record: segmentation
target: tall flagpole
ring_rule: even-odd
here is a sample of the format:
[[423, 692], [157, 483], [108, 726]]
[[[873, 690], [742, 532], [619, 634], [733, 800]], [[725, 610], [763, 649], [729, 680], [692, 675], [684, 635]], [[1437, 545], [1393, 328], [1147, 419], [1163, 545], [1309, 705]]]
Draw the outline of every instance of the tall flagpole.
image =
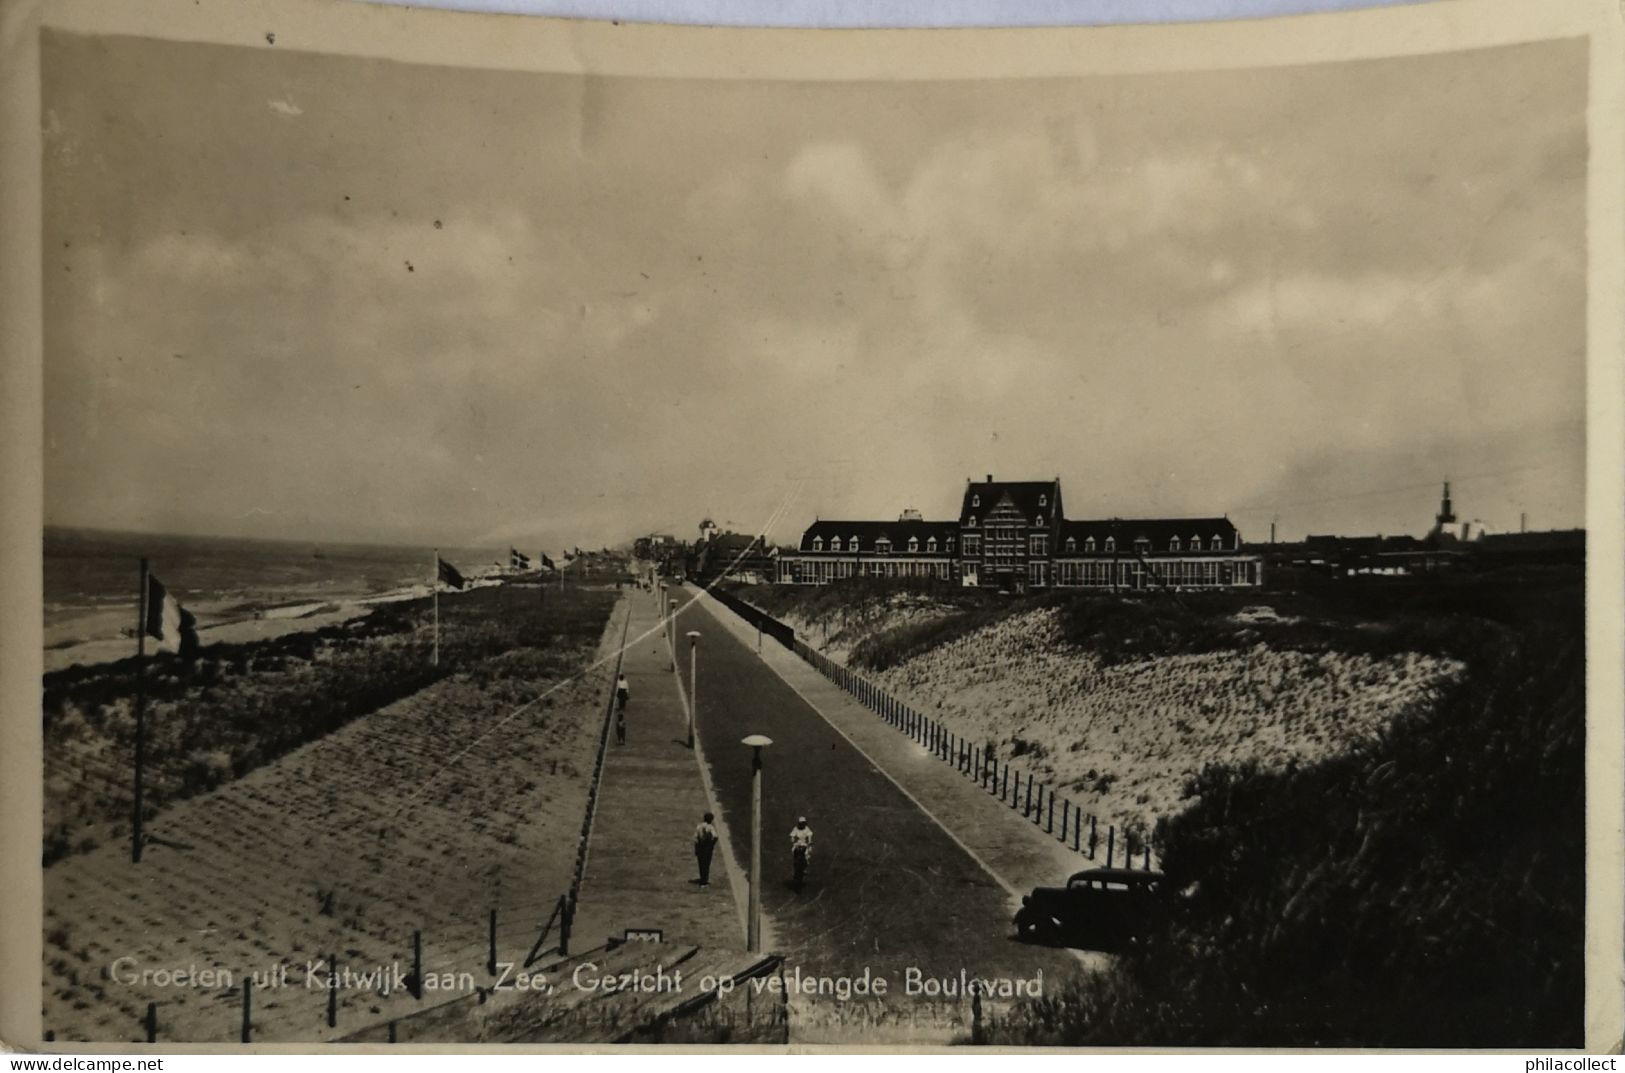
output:
[[438, 666], [439, 635], [438, 616], [439, 559], [438, 554], [438, 547], [433, 550], [434, 560], [432, 575], [433, 603], [433, 638], [432, 665]]
[[143, 774], [145, 743], [144, 644], [148, 612], [148, 558], [140, 557], [140, 583], [138, 605], [134, 759], [131, 859], [133, 865], [141, 861], [143, 836]]

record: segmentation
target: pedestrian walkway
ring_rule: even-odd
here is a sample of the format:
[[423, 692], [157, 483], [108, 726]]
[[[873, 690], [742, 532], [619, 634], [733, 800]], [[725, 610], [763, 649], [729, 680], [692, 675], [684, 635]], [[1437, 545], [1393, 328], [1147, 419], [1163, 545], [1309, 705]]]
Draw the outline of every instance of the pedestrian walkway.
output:
[[699, 888], [692, 834], [705, 811], [719, 811], [710, 799], [696, 753], [687, 746], [687, 711], [677, 685], [654, 597], [637, 589], [627, 595], [632, 614], [622, 669], [629, 685], [626, 744], [617, 744], [612, 733], [590, 838], [586, 870], [578, 902], [572, 946], [580, 950], [623, 937], [627, 929], [660, 929], [665, 942], [684, 942], [706, 948], [743, 950], [741, 878], [721, 846], [712, 863], [709, 888]]
[[[1013, 902], [1035, 886], [1061, 884], [1069, 874], [1095, 865], [1086, 856], [1077, 854], [940, 759], [876, 715], [794, 653], [770, 638], [760, 639], [760, 659], [947, 831], [1010, 893]], [[758, 631], [716, 600], [702, 593], [699, 601], [723, 627], [754, 650], [758, 648]]]

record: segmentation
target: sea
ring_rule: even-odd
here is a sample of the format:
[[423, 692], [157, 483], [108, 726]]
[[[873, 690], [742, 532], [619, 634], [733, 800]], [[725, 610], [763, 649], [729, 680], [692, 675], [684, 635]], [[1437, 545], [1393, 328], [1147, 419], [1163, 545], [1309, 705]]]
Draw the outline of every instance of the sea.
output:
[[[429, 593], [434, 552], [430, 548], [115, 532], [46, 526], [43, 536], [43, 618], [47, 670], [77, 662], [100, 662], [132, 654], [139, 595], [139, 559], [146, 556], [150, 572], [197, 618], [202, 642], [251, 640], [355, 617], [378, 603]], [[499, 572], [508, 548], [443, 548], [439, 554], [471, 579]]]

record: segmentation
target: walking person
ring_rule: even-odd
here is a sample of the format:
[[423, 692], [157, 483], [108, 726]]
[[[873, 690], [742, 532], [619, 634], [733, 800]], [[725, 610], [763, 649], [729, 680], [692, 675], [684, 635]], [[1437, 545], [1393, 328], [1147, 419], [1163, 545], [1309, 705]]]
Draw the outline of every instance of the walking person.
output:
[[793, 886], [798, 892], [802, 889], [812, 847], [813, 833], [805, 816], [801, 816], [790, 833], [793, 874]]
[[709, 875], [712, 858], [718, 839], [718, 833], [713, 824], [714, 816], [712, 812], [706, 812], [694, 832], [694, 849], [698, 866], [698, 886], [706, 889], [709, 885]]
[[618, 678], [616, 685], [616, 739], [618, 745], [624, 745], [626, 741], [626, 709], [629, 699], [629, 683], [623, 673]]

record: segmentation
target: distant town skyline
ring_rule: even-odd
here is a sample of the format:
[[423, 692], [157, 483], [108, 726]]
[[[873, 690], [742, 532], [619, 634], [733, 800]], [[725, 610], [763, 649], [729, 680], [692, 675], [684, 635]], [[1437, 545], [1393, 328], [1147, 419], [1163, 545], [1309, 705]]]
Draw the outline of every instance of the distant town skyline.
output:
[[701, 518], [788, 544], [815, 518], [951, 517], [964, 479], [1060, 477], [1073, 517], [1229, 515], [1249, 541], [1322, 533], [1424, 533], [1448, 478], [1461, 516], [1503, 531], [1585, 524], [1585, 43], [1562, 41], [1450, 54], [1258, 70], [940, 83], [796, 83], [610, 78], [420, 67], [352, 57], [48, 33], [44, 52], [46, 521], [55, 525], [319, 541], [554, 548], [619, 543], [655, 530], [692, 538]]

